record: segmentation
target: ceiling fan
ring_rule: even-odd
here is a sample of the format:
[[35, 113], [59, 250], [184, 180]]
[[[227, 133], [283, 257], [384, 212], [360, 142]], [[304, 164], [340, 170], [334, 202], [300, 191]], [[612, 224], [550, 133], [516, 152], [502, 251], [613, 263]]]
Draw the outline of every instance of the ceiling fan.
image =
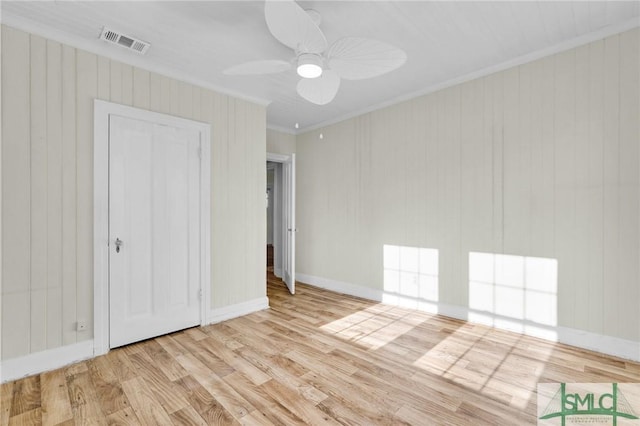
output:
[[265, 19], [270, 32], [280, 42], [294, 50], [294, 56], [289, 60], [272, 59], [252, 61], [233, 66], [223, 71], [226, 75], [256, 75], [277, 73], [290, 70], [295, 64], [297, 73], [302, 78], [297, 85], [297, 91], [300, 96], [312, 103], [319, 105], [325, 105], [333, 100], [339, 88], [341, 79], [356, 80], [371, 78], [387, 73], [403, 65], [407, 57], [404, 51], [386, 43], [371, 39], [359, 37], [343, 37], [329, 46], [325, 37], [319, 26], [321, 19], [320, 14], [314, 10], [303, 10], [294, 0], [265, 0]]

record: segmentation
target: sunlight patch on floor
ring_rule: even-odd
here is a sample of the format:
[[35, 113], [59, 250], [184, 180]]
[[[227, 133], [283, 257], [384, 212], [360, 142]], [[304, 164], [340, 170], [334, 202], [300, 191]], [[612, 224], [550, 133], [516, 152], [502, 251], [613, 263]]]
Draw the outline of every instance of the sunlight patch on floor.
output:
[[[429, 373], [435, 374], [460, 385], [504, 402], [519, 409], [525, 409], [535, 395], [537, 383], [545, 368], [545, 364], [552, 352], [552, 348], [536, 349], [535, 353], [529, 354], [527, 348], [520, 345], [522, 337], [488, 329], [473, 340], [469, 339], [468, 329], [475, 326], [467, 324], [444, 339], [412, 364]], [[522, 365], [528, 365], [523, 370]]]
[[381, 311], [379, 307], [384, 305], [379, 305], [349, 315], [320, 327], [321, 329], [334, 335], [340, 338], [360, 344], [368, 349], [374, 350], [384, 346], [410, 331], [415, 327], [426, 320], [423, 318], [414, 316], [410, 313], [398, 311], [392, 306], [388, 306], [388, 309]]

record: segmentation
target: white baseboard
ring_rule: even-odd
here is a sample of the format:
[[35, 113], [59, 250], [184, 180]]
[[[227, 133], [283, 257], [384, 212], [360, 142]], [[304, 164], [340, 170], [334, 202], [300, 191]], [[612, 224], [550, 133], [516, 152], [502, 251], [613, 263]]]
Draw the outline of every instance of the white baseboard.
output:
[[640, 362], [640, 342], [585, 331], [561, 326], [546, 326], [527, 321], [506, 318], [484, 312], [480, 313], [465, 307], [438, 302], [429, 302], [386, 292], [382, 290], [305, 274], [298, 274], [296, 276], [297, 281], [329, 290], [387, 304], [418, 309], [424, 311], [467, 321], [491, 326], [497, 328], [520, 333], [566, 344], [622, 358]]
[[36, 374], [56, 369], [73, 363], [94, 357], [94, 344], [93, 340], [87, 340], [81, 342], [69, 345], [34, 353], [16, 358], [4, 360], [0, 362], [0, 382], [3, 383]]
[[[30, 375], [37, 374], [56, 369], [77, 362], [89, 359], [94, 357], [94, 340], [88, 340], [77, 343], [26, 355], [21, 357], [0, 361], [0, 384], [25, 377]], [[262, 297], [233, 305], [211, 310], [207, 316], [207, 324], [215, 323], [245, 315], [269, 308], [269, 302], [267, 297]]]
[[269, 301], [267, 297], [261, 297], [236, 304], [219, 308], [212, 309], [207, 316], [207, 320], [206, 324], [212, 324], [221, 322], [230, 319], [246, 315], [255, 312], [269, 308]]

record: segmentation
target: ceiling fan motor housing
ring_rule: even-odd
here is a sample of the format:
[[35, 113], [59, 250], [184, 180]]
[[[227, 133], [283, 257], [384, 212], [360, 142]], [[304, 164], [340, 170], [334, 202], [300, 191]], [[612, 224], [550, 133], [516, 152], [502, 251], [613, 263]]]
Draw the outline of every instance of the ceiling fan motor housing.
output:
[[322, 69], [323, 71], [322, 62], [322, 58], [320, 55], [312, 53], [303, 53], [298, 55], [297, 62], [297, 72], [301, 77], [306, 78], [316, 78], [322, 75]]

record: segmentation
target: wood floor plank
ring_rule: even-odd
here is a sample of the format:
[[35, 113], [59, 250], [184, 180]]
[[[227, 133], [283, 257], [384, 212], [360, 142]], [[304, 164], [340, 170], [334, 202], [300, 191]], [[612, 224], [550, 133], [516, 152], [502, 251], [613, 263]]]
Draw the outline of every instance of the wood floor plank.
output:
[[148, 387], [143, 378], [138, 377], [122, 383], [122, 387], [130, 403], [134, 413], [141, 423], [149, 425], [168, 425], [172, 424], [170, 417], [155, 397]]
[[271, 426], [275, 424], [269, 420], [266, 413], [262, 413], [256, 409], [245, 417], [245, 424], [249, 425], [260, 426]]
[[156, 366], [153, 359], [144, 351], [141, 351], [128, 356], [137, 370], [146, 388], [154, 395], [154, 399], [159, 403], [168, 414], [172, 413], [188, 406], [189, 404], [180, 388], [168, 379], [164, 372]]
[[262, 410], [269, 406], [273, 405], [273, 401], [269, 395], [261, 388], [253, 385], [249, 379], [240, 372], [235, 372], [224, 377], [223, 380], [247, 401], [248, 401], [251, 406], [258, 410]]
[[41, 406], [40, 376], [32, 376], [16, 382], [14, 386], [11, 406], [10, 417], [13, 417], [33, 410]]
[[144, 348], [148, 355], [153, 361], [155, 366], [165, 374], [169, 380], [174, 381], [188, 374], [164, 348], [155, 340], [151, 340], [145, 343], [147, 343]]
[[321, 410], [313, 403], [302, 396], [296, 389], [292, 389], [278, 381], [274, 380], [268, 381], [260, 386], [276, 401], [280, 401], [287, 404], [285, 408], [308, 424], [315, 425], [328, 424], [335, 425], [340, 424]]
[[98, 398], [102, 413], [107, 416], [111, 414], [125, 409], [130, 406], [129, 402], [122, 389], [121, 385], [118, 381], [116, 375], [111, 368], [111, 365], [106, 357], [98, 357], [87, 362], [89, 375], [95, 388], [97, 398]]
[[70, 404], [66, 378], [63, 370], [55, 370], [50, 372], [44, 373], [41, 376], [42, 419], [44, 424], [49, 425], [56, 425], [65, 421], [73, 419], [73, 413]]
[[128, 407], [124, 409], [113, 413], [107, 416], [107, 422], [109, 426], [137, 426], [141, 425], [141, 424], [134, 411], [132, 407]]
[[171, 414], [170, 416], [173, 422], [173, 424], [178, 425], [200, 426], [215, 425], [230, 424], [228, 423], [212, 422], [210, 423], [205, 421], [196, 411], [193, 407], [188, 406]]
[[209, 351], [237, 371], [240, 371], [248, 377], [255, 385], [259, 385], [271, 379], [268, 375], [240, 356], [237, 353], [222, 345], [210, 344], [210, 340], [208, 341], [203, 341], [202, 343], [207, 349]]
[[11, 417], [9, 420], [9, 426], [33, 426], [42, 425], [42, 416], [41, 409], [40, 407], [27, 411]]
[[124, 351], [120, 349], [115, 349], [103, 356], [104, 360], [109, 363], [111, 370], [119, 382], [130, 380], [138, 376], [136, 371], [130, 360]]
[[111, 350], [109, 354], [49, 372], [0, 385], [0, 426], [12, 424], [99, 425], [213, 425], [217, 424], [284, 425], [309, 424], [380, 425], [536, 425], [536, 384], [543, 382], [640, 382], [640, 363], [440, 316], [386, 305], [299, 284], [294, 297], [282, 282], [269, 273], [267, 288], [271, 309], [205, 327], [193, 328]]
[[0, 426], [4, 426], [8, 425], [12, 407], [12, 403], [14, 386], [14, 382], [9, 382], [0, 386]]
[[[207, 424], [237, 424], [237, 421], [231, 415], [200, 383], [190, 376], [185, 376], [176, 382], [185, 390], [190, 406], [198, 416]], [[185, 412], [179, 416], [192, 415]]]
[[94, 423], [102, 425], [107, 423], [96, 393], [96, 388], [92, 382], [87, 367], [86, 371], [76, 374], [67, 377], [67, 386], [75, 424], [77, 425]]
[[200, 361], [193, 354], [185, 354], [178, 357], [178, 362], [186, 369], [191, 372], [194, 379], [198, 381], [207, 392], [215, 396], [216, 399], [235, 419], [240, 420], [255, 408], [237, 392]]

